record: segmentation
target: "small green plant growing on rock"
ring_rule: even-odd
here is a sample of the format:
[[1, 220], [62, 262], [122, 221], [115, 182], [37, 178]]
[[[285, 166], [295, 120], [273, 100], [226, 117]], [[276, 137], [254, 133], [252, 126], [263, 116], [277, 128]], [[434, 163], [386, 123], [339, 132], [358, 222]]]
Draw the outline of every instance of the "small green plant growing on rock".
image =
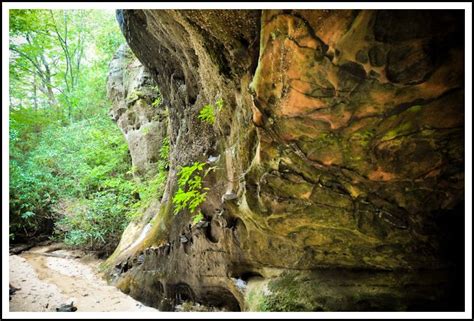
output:
[[130, 92], [126, 99], [129, 105], [130, 104], [131, 104], [138, 100], [144, 96], [143, 92], [135, 89]]
[[149, 128], [151, 127], [142, 127], [142, 131], [144, 135], [145, 135], [149, 134], [151, 129]]
[[222, 110], [224, 103], [222, 98], [220, 98], [216, 101], [215, 105], [209, 104], [205, 105], [200, 111], [198, 117], [201, 121], [204, 121], [212, 125], [215, 123], [216, 115], [216, 108], [218, 113]]
[[202, 212], [199, 212], [198, 214], [194, 216], [192, 221], [193, 225], [197, 224], [198, 223], [204, 219], [204, 214], [203, 216]]
[[215, 123], [215, 118], [214, 111], [212, 105], [208, 104], [209, 105], [205, 105], [200, 111], [198, 117], [201, 121], [204, 121], [212, 125]]
[[216, 104], [215, 104], [217, 108], [218, 111], [220, 112], [222, 109], [224, 105], [224, 102], [222, 98], [219, 98], [216, 102]]
[[170, 145], [169, 137], [165, 137], [162, 142], [162, 146], [160, 148], [160, 158], [167, 161], [169, 157]]
[[159, 153], [160, 155], [160, 159], [158, 162], [158, 166], [159, 172], [163, 172], [167, 171], [169, 166], [169, 162], [170, 144], [169, 137], [165, 137], [162, 142], [162, 147], [161, 145]]
[[163, 97], [159, 96], [152, 102], [152, 107], [156, 108], [157, 107], [161, 104], [162, 100], [162, 98]]
[[175, 215], [181, 211], [187, 209], [193, 214], [193, 225], [203, 219], [203, 215], [198, 208], [206, 199], [209, 188], [203, 188], [203, 177], [205, 177], [209, 171], [204, 172], [205, 163], [201, 162], [195, 162], [190, 166], [185, 166], [181, 168], [178, 174], [178, 190], [175, 194], [172, 201], [175, 207], [174, 212]]
[[[163, 195], [165, 183], [168, 175], [170, 143], [168, 137], [163, 138], [159, 153], [160, 158], [157, 163], [157, 172], [154, 176], [143, 181], [137, 184], [137, 187], [140, 198], [140, 200], [133, 205], [129, 215], [130, 219], [136, 219], [140, 218], [143, 212], [143, 208], [148, 206], [153, 199], [158, 199]], [[137, 167], [132, 165], [132, 173], [137, 173]]]
[[158, 107], [162, 104], [163, 100], [163, 98], [158, 86], [153, 86], [149, 88], [151, 91], [156, 93], [156, 97], [152, 103], [151, 105], [153, 108], [157, 108]]

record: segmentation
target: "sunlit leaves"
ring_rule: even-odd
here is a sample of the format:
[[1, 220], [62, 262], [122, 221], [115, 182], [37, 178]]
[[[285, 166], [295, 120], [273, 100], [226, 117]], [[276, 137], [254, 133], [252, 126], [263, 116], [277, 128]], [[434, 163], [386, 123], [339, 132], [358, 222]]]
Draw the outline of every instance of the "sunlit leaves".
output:
[[208, 104], [202, 107], [200, 111], [199, 110], [198, 118], [202, 121], [206, 122], [211, 125], [215, 124], [216, 118], [216, 113], [221, 112], [224, 106], [224, 102], [222, 98], [219, 98], [214, 105], [212, 104]]
[[181, 167], [178, 176], [178, 184], [179, 188], [173, 197], [174, 213], [177, 214], [181, 211], [187, 209], [192, 213], [195, 213], [199, 206], [206, 200], [207, 192], [204, 191], [208, 188], [203, 188], [203, 184], [202, 180], [205, 175], [202, 173], [206, 163], [199, 162], [195, 162], [190, 166]]
[[193, 225], [197, 224], [198, 223], [204, 219], [204, 214], [203, 216], [202, 212], [200, 212], [194, 216], [192, 220]]
[[[109, 199], [115, 197], [116, 210], [115, 222], [122, 227], [128, 220], [126, 204], [131, 205], [136, 201], [132, 196], [137, 189], [136, 185], [127, 174], [130, 164], [127, 146], [122, 135], [117, 127], [105, 113], [99, 117], [80, 122], [64, 127], [52, 124], [39, 135], [38, 142], [26, 153], [22, 153], [13, 148], [13, 158], [10, 162], [10, 203], [12, 228], [14, 232], [25, 226], [34, 229], [41, 227], [41, 221], [52, 215], [54, 204], [62, 200], [71, 198], [92, 200], [103, 193], [109, 194]], [[89, 202], [89, 211], [94, 214], [99, 208], [101, 203]], [[28, 212], [36, 213], [35, 217], [30, 217]], [[104, 239], [108, 237], [105, 232]]]
[[181, 186], [185, 186], [188, 182], [193, 174], [197, 171], [202, 171], [206, 163], [198, 162], [194, 162], [191, 166], [187, 166], [181, 167], [181, 168], [178, 174], [178, 185]]
[[208, 104], [209, 105], [205, 105], [200, 111], [198, 117], [200, 120], [208, 123], [211, 125], [213, 125], [215, 121], [215, 117], [213, 107], [212, 105]]
[[10, 10], [10, 72], [11, 108], [17, 109], [21, 107], [34, 108], [54, 108], [56, 118], [63, 118], [67, 112], [69, 118], [76, 119], [84, 118], [102, 108], [106, 108], [108, 104], [105, 92], [105, 81], [108, 69], [108, 64], [118, 47], [124, 40], [115, 19], [113, 11], [95, 10], [21, 10]]
[[[92, 10], [10, 10], [10, 132], [10, 231], [12, 236], [32, 237], [51, 225], [50, 219], [57, 220], [56, 214], [64, 214], [56, 207], [71, 198], [81, 206], [70, 208], [70, 214], [78, 214], [62, 221], [67, 241], [73, 244], [102, 244], [115, 240], [129, 220], [128, 212], [138, 200], [133, 196], [138, 189], [128, 173], [130, 168], [130, 157], [123, 136], [107, 114], [110, 104], [106, 97], [106, 80], [109, 62], [119, 46], [125, 41], [115, 20], [114, 11]], [[67, 35], [67, 48], [64, 47]]]

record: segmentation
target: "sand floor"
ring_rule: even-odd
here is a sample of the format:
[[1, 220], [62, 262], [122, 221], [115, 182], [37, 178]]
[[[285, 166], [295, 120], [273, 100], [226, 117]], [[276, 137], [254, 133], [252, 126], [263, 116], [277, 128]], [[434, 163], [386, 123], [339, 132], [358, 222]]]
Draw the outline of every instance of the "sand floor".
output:
[[120, 311], [157, 312], [158, 310], [144, 305], [123, 293], [115, 287], [108, 285], [99, 272], [99, 265], [102, 261], [86, 256], [82, 253], [63, 250], [55, 250], [50, 246], [33, 248], [18, 255], [10, 255], [9, 260], [9, 269], [10, 285], [16, 288], [20, 288], [12, 297], [10, 301], [10, 312], [49, 312], [54, 311], [62, 304], [67, 304], [74, 302], [78, 312], [115, 312]]

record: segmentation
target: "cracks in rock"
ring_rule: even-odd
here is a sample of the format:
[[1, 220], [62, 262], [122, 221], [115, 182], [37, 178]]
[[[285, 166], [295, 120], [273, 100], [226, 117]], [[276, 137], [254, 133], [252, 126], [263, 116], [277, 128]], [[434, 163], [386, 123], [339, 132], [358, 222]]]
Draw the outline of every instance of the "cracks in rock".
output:
[[301, 49], [305, 49], [313, 51], [315, 51], [317, 55], [316, 56], [316, 61], [322, 60], [325, 55], [325, 53], [323, 52], [320, 51], [325, 49], [322, 48], [328, 47], [318, 38], [314, 38], [318, 43], [319, 46], [317, 48], [307, 47], [309, 46], [304, 46], [298, 43], [298, 41], [291, 36], [289, 35], [285, 38], [291, 41], [298, 47]]
[[[304, 92], [296, 88], [291, 85], [289, 85], [289, 88], [305, 96], [316, 99], [333, 98], [337, 97], [334, 95], [323, 95], [317, 96], [310, 93]], [[340, 102], [337, 102], [330, 106], [318, 108], [317, 107], [316, 111], [327, 109], [328, 109], [339, 103]], [[326, 89], [329, 90], [331, 89]]]
[[407, 220], [400, 216], [397, 216], [387, 211], [381, 209], [377, 209], [375, 213], [380, 218], [384, 221], [395, 227], [399, 229], [404, 229], [402, 230], [408, 229], [408, 225]]
[[394, 107], [389, 109], [390, 110], [385, 113], [381, 114], [380, 116], [384, 118], [387, 118], [391, 116], [398, 115], [416, 105], [427, 105], [435, 101], [445, 97], [453, 93], [464, 89], [461, 87], [454, 87], [444, 92], [438, 96], [432, 98], [426, 99], [420, 98], [409, 102], [405, 102]]
[[[328, 172], [335, 176], [343, 181], [348, 181], [342, 178], [341, 174], [345, 176], [342, 170], [345, 170], [357, 175], [359, 177], [363, 176], [348, 168], [341, 166], [326, 166], [318, 162], [313, 161], [309, 160], [296, 143], [290, 143], [284, 145], [291, 147], [291, 149], [297, 156], [311, 164], [317, 168]], [[378, 215], [388, 223], [398, 228], [403, 229], [408, 229], [408, 224], [403, 216], [396, 215], [385, 210], [379, 209]], [[336, 188], [344, 194], [342, 195], [350, 195], [350, 194], [343, 185], [338, 183]], [[356, 185], [360, 187], [364, 186], [362, 190], [368, 190], [365, 182], [358, 182]], [[272, 131], [275, 138], [281, 143], [281, 140], [276, 132]], [[333, 190], [335, 186], [327, 185], [326, 188]], [[348, 184], [354, 184], [354, 182], [349, 178]], [[318, 183], [323, 186], [324, 186], [320, 179]], [[386, 201], [388, 204], [392, 204], [392, 202]], [[331, 170], [332, 167], [336, 170]], [[364, 178], [368, 181], [370, 179]], [[326, 206], [328, 204], [321, 204]]]
[[260, 39], [261, 21], [261, 15], [262, 15], [261, 11], [259, 11], [259, 15], [257, 21], [257, 30], [255, 38], [250, 42], [249, 47], [249, 49], [252, 53], [251, 59], [251, 63], [249, 69], [249, 73], [253, 79], [254, 76], [259, 63], [260, 49], [260, 45], [261, 37]]
[[[249, 140], [243, 139], [240, 143], [239, 141], [239, 146], [247, 147], [251, 144], [246, 144], [252, 140], [252, 147], [250, 148], [251, 150], [249, 153], [249, 164], [243, 162], [236, 167], [236, 171], [243, 173], [237, 178], [235, 174], [231, 177], [231, 181], [240, 181], [244, 180], [249, 186], [253, 184], [252, 179], [255, 179], [251, 176], [258, 176], [257, 173], [261, 173], [260, 169], [263, 168], [269, 164], [267, 157], [272, 157], [271, 165], [277, 164], [279, 167], [279, 171], [281, 172], [280, 168], [284, 165], [288, 166], [290, 174], [296, 175], [306, 182], [310, 182], [313, 186], [319, 184], [319, 188], [321, 192], [326, 192], [322, 189], [326, 189], [328, 193], [336, 193], [340, 195], [346, 196], [350, 195], [352, 202], [352, 208], [349, 202], [344, 202], [348, 205], [337, 206], [340, 204], [345, 204], [343, 203], [325, 204], [326, 199], [322, 198], [318, 198], [318, 201], [311, 200], [311, 204], [318, 206], [322, 206], [337, 209], [346, 209], [349, 211], [356, 212], [355, 206], [360, 203], [361, 204], [371, 204], [370, 211], [368, 209], [362, 208], [360, 215], [366, 215], [372, 219], [376, 221], [382, 222], [387, 226], [381, 225], [384, 229], [388, 229], [392, 228], [397, 233], [397, 237], [400, 235], [405, 236], [404, 232], [396, 231], [395, 228], [412, 231], [410, 218], [408, 217], [406, 222], [404, 219], [412, 214], [406, 211], [399, 210], [396, 206], [398, 197], [395, 192], [399, 192], [397, 184], [401, 182], [405, 182], [413, 184], [412, 180], [407, 179], [405, 180], [400, 179], [396, 179], [388, 181], [380, 181], [371, 180], [357, 171], [349, 167], [343, 165], [345, 164], [349, 164], [355, 168], [359, 168], [348, 161], [342, 165], [325, 165], [325, 163], [329, 164], [329, 161], [324, 163], [318, 161], [319, 158], [324, 159], [324, 158], [315, 155], [316, 160], [315, 161], [308, 159], [314, 156], [309, 152], [307, 156], [304, 151], [307, 146], [302, 144], [298, 145], [298, 140], [292, 140], [288, 144], [289, 137], [295, 133], [290, 131], [293, 130], [290, 128], [288, 132], [284, 133], [282, 127], [280, 127], [282, 118], [275, 118], [275, 114], [272, 114], [275, 107], [262, 102], [256, 99], [255, 95], [252, 95], [252, 97], [255, 101], [255, 108], [262, 112], [263, 118], [262, 124], [255, 124], [263, 131], [259, 131], [259, 135], [261, 135], [264, 137], [258, 137], [254, 140], [250, 139]], [[409, 105], [404, 105], [402, 104], [398, 106], [388, 108], [390, 102], [385, 103], [382, 107], [383, 102], [378, 105], [376, 110], [385, 109], [386, 112], [381, 114], [365, 116], [360, 118], [354, 117], [354, 115], [351, 111], [350, 118], [348, 116], [347, 111], [357, 108], [357, 100], [353, 101], [350, 101], [346, 99], [342, 102], [348, 104], [348, 106], [339, 108], [336, 110], [342, 110], [345, 114], [349, 120], [347, 124], [334, 130], [329, 130], [327, 124], [323, 123], [323, 121], [319, 122], [313, 127], [313, 122], [311, 125], [303, 124], [308, 127], [301, 129], [304, 134], [301, 136], [312, 137], [310, 136], [316, 137], [320, 132], [324, 133], [330, 132], [334, 133], [339, 136], [340, 134], [343, 139], [345, 139], [349, 136], [342, 136], [349, 132], [353, 130], [350, 127], [357, 121], [363, 119], [372, 117], [373, 121], [371, 127], [374, 123], [376, 128], [379, 126], [375, 125], [385, 120], [385, 118], [403, 113], [405, 111], [409, 108], [411, 103], [406, 103]], [[222, 234], [218, 234], [219, 236], [217, 241], [221, 240], [224, 245], [220, 244], [217, 246], [210, 243], [214, 243], [212, 238], [214, 237], [209, 229], [205, 231], [210, 234], [206, 236], [207, 241], [203, 239], [202, 234], [199, 235], [199, 237], [195, 237], [195, 242], [193, 248], [191, 248], [191, 254], [195, 254], [197, 258], [201, 254], [197, 252], [202, 243], [212, 248], [205, 250], [208, 252], [215, 252], [213, 253], [204, 253], [207, 257], [208, 255], [211, 257], [227, 256], [235, 258], [235, 253], [233, 252], [236, 249], [235, 244], [225, 243], [228, 242], [233, 242], [233, 240], [226, 240], [225, 238], [230, 238], [237, 235], [241, 235], [241, 231], [238, 227], [239, 224], [231, 221], [231, 217], [226, 227], [230, 230], [223, 229], [224, 233], [225, 239], [222, 239]], [[297, 89], [299, 87], [292, 83], [293, 80], [297, 80], [303, 82], [311, 84], [310, 88], [314, 88], [317, 84], [312, 82], [300, 80], [301, 79], [291, 79], [288, 81], [291, 85], [289, 87], [290, 89], [303, 95], [317, 99], [331, 99], [336, 98], [340, 95], [344, 97], [345, 96], [350, 96], [355, 91], [359, 90], [360, 95], [356, 92], [355, 98], [358, 98], [367, 92], [367, 88], [371, 88], [372, 84], [369, 82], [366, 83], [367, 86], [363, 86], [358, 89], [354, 89], [358, 87], [352, 88], [348, 86], [343, 88], [343, 90], [338, 90], [331, 88], [324, 88], [323, 86], [319, 86], [313, 91], [309, 91], [309, 93], [305, 93]], [[237, 214], [245, 219], [245, 223], [248, 224], [249, 230], [247, 233], [250, 235], [254, 232], [258, 232], [263, 234], [262, 239], [257, 239], [259, 242], [260, 240], [264, 241], [275, 237], [275, 231], [268, 226], [272, 224], [266, 224], [266, 220], [273, 218], [278, 218], [281, 216], [274, 216], [273, 214], [269, 216], [262, 215], [259, 217], [258, 209], [253, 213], [246, 213], [245, 202], [241, 208], [243, 213], [239, 213]], [[363, 240], [367, 241], [367, 243], [376, 243], [385, 244], [383, 240], [381, 242], [380, 238], [375, 237], [371, 238], [370, 234], [373, 232], [370, 231], [365, 234], [362, 230], [358, 230], [354, 227], [351, 231], [350, 227], [349, 229], [346, 229], [357, 236], [357, 242], [358, 243], [364, 243]], [[148, 268], [151, 262], [146, 258], [147, 255], [155, 255], [153, 251], [146, 249], [150, 252], [145, 251], [145, 259], [142, 266], [138, 264], [135, 266], [141, 266], [137, 270], [139, 273], [143, 271], [143, 269]], [[336, 103], [331, 106], [326, 106], [320, 109], [318, 109], [309, 113], [305, 113], [296, 117], [305, 117], [313, 113], [323, 112], [325, 114], [332, 108], [338, 104]], [[262, 150], [261, 157], [262, 155], [261, 163], [253, 162], [251, 161], [258, 158], [256, 154], [258, 145], [260, 140], [262, 141]], [[173, 258], [168, 259], [170, 262], [178, 259], [182, 259], [186, 260], [190, 259], [191, 255], [187, 256], [183, 256], [183, 252], [179, 253], [177, 252], [173, 254]], [[280, 150], [278, 151], [279, 155], [273, 157], [273, 150], [266, 150], [265, 149], [267, 143], [272, 145], [271, 149], [276, 145], [280, 144], [281, 148], [279, 147]], [[298, 41], [298, 39], [294, 39], [289, 35], [288, 39], [294, 42], [298, 48], [309, 49], [315, 50], [316, 49], [305, 46], [302, 46]], [[266, 259], [263, 255], [262, 258], [258, 257], [257, 258], [251, 257], [251, 259], [256, 259], [252, 263], [257, 265], [261, 264], [263, 265], [267, 258]], [[250, 270], [248, 271], [246, 270], [240, 274], [235, 276], [240, 277], [245, 280], [247, 278], [251, 278], [255, 275], [247, 276], [246, 277], [245, 273], [255, 273]], [[383, 135], [379, 133], [379, 135], [371, 137], [370, 146], [375, 148], [381, 142], [374, 146], [372, 144], [373, 140], [379, 139]], [[321, 232], [320, 228], [332, 228], [328, 226], [323, 226], [324, 224], [320, 225], [322, 226], [318, 226], [314, 229], [314, 233]], [[384, 200], [390, 204], [387, 204], [381, 201], [377, 202], [374, 198], [382, 198], [382, 196], [387, 198], [392, 201]], [[213, 274], [212, 265], [211, 267], [210, 273], [206, 274], [210, 278], [215, 278], [215, 280], [219, 280], [217, 276]], [[368, 127], [365, 127], [366, 122], [359, 123], [361, 124], [356, 123], [354, 127], [357, 126], [361, 128], [360, 130], [364, 130]], [[324, 60], [322, 68], [334, 68], [330, 65], [334, 63], [327, 62]], [[185, 113], [184, 111], [180, 111], [179, 113], [173, 112], [175, 114], [175, 118], [184, 117]], [[292, 268], [288, 268], [287, 264], [285, 265], [286, 261], [282, 259], [282, 268], [286, 270], [293, 270]], [[427, 104], [432, 100], [426, 100], [418, 101], [414, 100], [413, 104], [421, 103]], [[445, 153], [450, 153], [456, 156], [458, 155], [457, 146], [455, 146], [456, 150], [454, 151], [449, 150]], [[247, 192], [244, 188], [243, 193], [255, 194], [255, 189], [251, 189], [249, 188]], [[288, 241], [289, 243], [283, 247], [283, 250], [286, 250], [291, 247], [291, 240], [289, 241], [287, 237], [286, 241]], [[293, 121], [289, 121], [283, 125], [288, 126], [293, 126], [298, 123]], [[185, 131], [179, 129], [179, 126], [172, 126], [179, 131], [179, 135], [185, 135]], [[322, 209], [322, 211], [336, 213], [345, 213], [342, 211], [330, 210]], [[196, 291], [201, 289], [201, 283], [197, 287], [195, 284], [189, 283]], [[254, 42], [259, 39], [259, 33], [257, 33], [257, 36], [254, 41], [248, 44], [249, 47], [254, 46]], [[356, 260], [358, 254], [354, 253], [354, 258], [345, 258], [348, 260], [347, 262], [352, 262], [352, 260]], [[295, 243], [300, 241], [307, 235], [303, 233], [303, 237], [298, 239], [298, 237], [293, 240]], [[208, 288], [212, 290], [207, 284], [210, 284], [203, 281], [202, 288]], [[368, 190], [369, 191], [374, 189], [376, 190], [374, 194], [366, 195]], [[280, 252], [280, 248], [274, 245], [276, 253], [283, 253], [285, 252]], [[417, 133], [420, 131], [413, 131], [415, 132], [405, 133], [406, 136], [412, 135]], [[348, 238], [356, 239], [347, 233], [341, 231], [338, 235], [341, 234], [348, 234]], [[341, 253], [330, 253], [329, 256], [337, 257]], [[126, 273], [130, 267], [125, 264], [123, 273]], [[381, 92], [383, 93], [387, 90], [391, 91], [393, 88], [382, 88]], [[169, 85], [177, 92], [176, 97], [180, 93], [176, 90], [177, 86]], [[260, 184], [256, 184], [258, 191], [257, 195], [263, 192], [259, 189]], [[300, 88], [304, 88], [308, 85], [304, 83], [300, 83]], [[327, 58], [330, 59], [329, 55], [326, 50], [326, 52], [323, 58]], [[316, 255], [320, 256], [325, 249], [321, 249], [323, 250], [317, 252]], [[406, 90], [403, 88], [399, 89], [401, 93], [400, 96], [409, 96], [408, 94], [404, 95], [400, 90]], [[278, 202], [285, 201], [285, 198], [280, 198], [275, 201]], [[384, 123], [384, 125], [392, 126], [392, 120], [390, 120], [390, 123]], [[389, 141], [393, 139], [404, 137], [403, 136], [396, 136], [393, 138], [386, 141]], [[237, 247], [239, 246], [243, 247], [243, 245], [247, 246], [250, 242], [242, 245], [237, 243]], [[237, 209], [235, 208], [229, 208], [229, 213]], [[307, 239], [308, 243], [311, 242], [315, 242], [314, 239]], [[257, 257], [259, 253], [257, 249], [252, 255], [257, 255]], [[370, 110], [361, 109], [361, 112], [370, 112]], [[271, 264], [265, 264], [265, 268], [273, 266]], [[313, 269], [299, 269], [295, 268], [294, 270], [315, 270]], [[318, 264], [319, 256], [314, 262], [314, 264]], [[176, 245], [175, 252], [179, 247], [179, 241]], [[187, 262], [179, 262], [180, 264], [183, 263], [185, 267], [189, 261]], [[224, 79], [222, 81], [223, 86], [227, 86]], [[311, 52], [304, 52], [305, 55], [311, 55]], [[356, 262], [353, 264], [364, 264], [366, 263], [360, 262]], [[312, 189], [312, 192], [317, 191], [318, 187]], [[222, 250], [222, 246], [226, 246], [226, 251]], [[170, 135], [172, 140], [177, 135]], [[388, 194], [393, 191], [395, 191], [393, 196]], [[274, 142], [268, 143], [267, 139], [268, 140], [274, 140]], [[390, 238], [389, 240], [393, 240], [389, 232], [388, 234]], [[347, 141], [349, 144], [353, 142], [349, 139]], [[454, 140], [456, 138], [449, 136], [450, 139]], [[354, 249], [358, 250], [357, 244], [354, 247]], [[278, 163], [278, 161], [272, 161], [278, 159], [282, 160]], [[337, 195], [334, 195], [335, 199], [339, 199]], [[175, 298], [182, 301], [183, 297], [179, 298]], [[168, 248], [168, 254], [171, 252], [170, 248]], [[255, 68], [258, 63], [258, 59], [256, 59], [257, 64], [255, 64]], [[435, 128], [429, 128], [436, 130], [442, 130]], [[251, 174], [249, 178], [249, 172], [256, 175], [252, 175]], [[262, 179], [266, 179], [264, 175], [262, 175]], [[407, 204], [412, 201], [411, 200], [407, 200]], [[175, 269], [170, 273], [176, 273]], [[172, 82], [171, 78], [166, 81]], [[139, 255], [136, 262], [136, 263], [140, 263], [138, 259]], [[183, 281], [181, 280], [173, 280], [173, 282], [178, 281]], [[265, 192], [265, 188], [262, 188], [264, 194]], [[188, 241], [186, 244], [189, 245], [191, 242]], [[271, 245], [269, 251], [273, 250]], [[182, 141], [180, 145], [187, 143], [183, 142]], [[181, 68], [186, 68], [186, 66], [181, 66]], [[164, 73], [169, 77], [169, 73]], [[407, 90], [412, 90], [409, 86]], [[418, 88], [413, 88], [414, 92]], [[188, 100], [188, 104], [193, 102]], [[338, 116], [332, 115], [330, 117], [336, 117]], [[271, 122], [270, 117], [272, 117], [273, 122]], [[238, 124], [238, 126], [242, 127], [242, 124]], [[178, 153], [180, 151], [174, 151], [174, 153]], [[352, 191], [352, 187], [357, 191]], [[248, 199], [252, 202], [252, 197]], [[324, 223], [324, 218], [320, 220]], [[181, 275], [175, 276], [173, 277], [181, 277]], [[186, 300], [186, 290], [184, 295]], [[331, 95], [332, 91], [336, 94]], [[350, 129], [347, 131], [343, 131], [348, 128]], [[437, 167], [441, 167], [444, 165], [442, 164]], [[158, 255], [162, 256], [161, 251]], [[164, 261], [168, 258], [163, 257]], [[271, 198], [273, 197], [275, 200], [274, 196], [268, 196]], [[289, 200], [293, 200], [293, 198], [288, 198]], [[335, 225], [339, 224], [341, 222], [337, 222]], [[258, 54], [258, 50], [254, 51]], [[432, 99], [434, 100], [439, 98], [439, 97]], [[362, 240], [358, 240], [359, 236]], [[372, 255], [369, 259], [373, 259]], [[201, 276], [205, 276], [204, 274], [200, 274]], [[161, 77], [164, 77], [162, 72]], [[321, 96], [316, 94], [321, 93]], [[289, 136], [284, 135], [289, 133]], [[425, 175], [429, 174], [429, 172], [424, 174]], [[180, 273], [179, 268], [177, 273]], [[305, 98], [300, 96], [303, 100]], [[368, 101], [365, 99], [364, 103]], [[132, 274], [136, 273], [134, 270]], [[243, 169], [239, 168], [240, 165]], [[151, 50], [150, 48], [145, 50]], [[254, 71], [250, 72], [254, 74]], [[305, 131], [308, 128], [310, 130]], [[189, 134], [192, 134], [191, 130]], [[439, 193], [441, 191], [435, 191]], [[239, 195], [243, 195], [240, 192]], [[300, 225], [300, 222], [296, 223]], [[308, 257], [309, 260], [312, 257]], [[290, 13], [293, 17], [295, 16]], [[295, 180], [297, 183], [298, 179]], [[368, 237], [366, 234], [369, 233]], [[295, 85], [296, 88], [292, 86]], [[443, 136], [445, 133], [443, 131]], [[452, 135], [448, 133], [447, 135]], [[246, 170], [243, 172], [244, 168]], [[429, 188], [424, 188], [427, 190]], [[419, 213], [414, 213], [417, 215]], [[163, 264], [168, 264], [167, 262]], [[372, 263], [367, 263], [368, 265]], [[346, 161], [346, 158], [343, 159]], [[430, 170], [437, 169], [435, 168]], [[252, 205], [255, 206], [255, 203]], [[366, 246], [369, 248], [369, 245]], [[421, 187], [418, 189], [422, 189]], [[221, 232], [219, 229], [219, 233]], [[311, 134], [316, 133], [313, 135]], [[346, 263], [351, 264], [353, 263]], [[277, 266], [278, 264], [274, 265]], [[351, 82], [348, 83], [351, 84]], [[286, 137], [286, 139], [283, 138]], [[346, 141], [343, 142], [346, 143]], [[278, 192], [275, 193], [278, 194]], [[288, 261], [288, 259], [285, 260]]]

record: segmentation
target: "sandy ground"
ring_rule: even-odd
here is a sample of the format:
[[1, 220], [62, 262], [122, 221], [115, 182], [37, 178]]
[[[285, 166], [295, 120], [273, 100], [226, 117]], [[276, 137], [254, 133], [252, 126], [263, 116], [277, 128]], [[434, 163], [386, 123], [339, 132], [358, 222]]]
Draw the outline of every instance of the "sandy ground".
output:
[[[116, 288], [107, 284], [98, 271], [99, 260], [85, 257], [77, 258], [82, 253], [74, 253], [73, 251], [55, 250], [50, 247], [38, 247], [17, 255], [10, 255], [9, 260], [9, 269], [10, 283], [13, 287], [20, 288], [12, 297], [10, 301], [10, 311], [37, 312], [55, 311], [62, 304], [69, 304], [72, 300], [77, 308], [77, 312], [115, 312], [120, 311], [157, 312], [158, 310], [145, 306], [137, 301], [121, 292]], [[63, 257], [44, 256], [50, 254]]]

